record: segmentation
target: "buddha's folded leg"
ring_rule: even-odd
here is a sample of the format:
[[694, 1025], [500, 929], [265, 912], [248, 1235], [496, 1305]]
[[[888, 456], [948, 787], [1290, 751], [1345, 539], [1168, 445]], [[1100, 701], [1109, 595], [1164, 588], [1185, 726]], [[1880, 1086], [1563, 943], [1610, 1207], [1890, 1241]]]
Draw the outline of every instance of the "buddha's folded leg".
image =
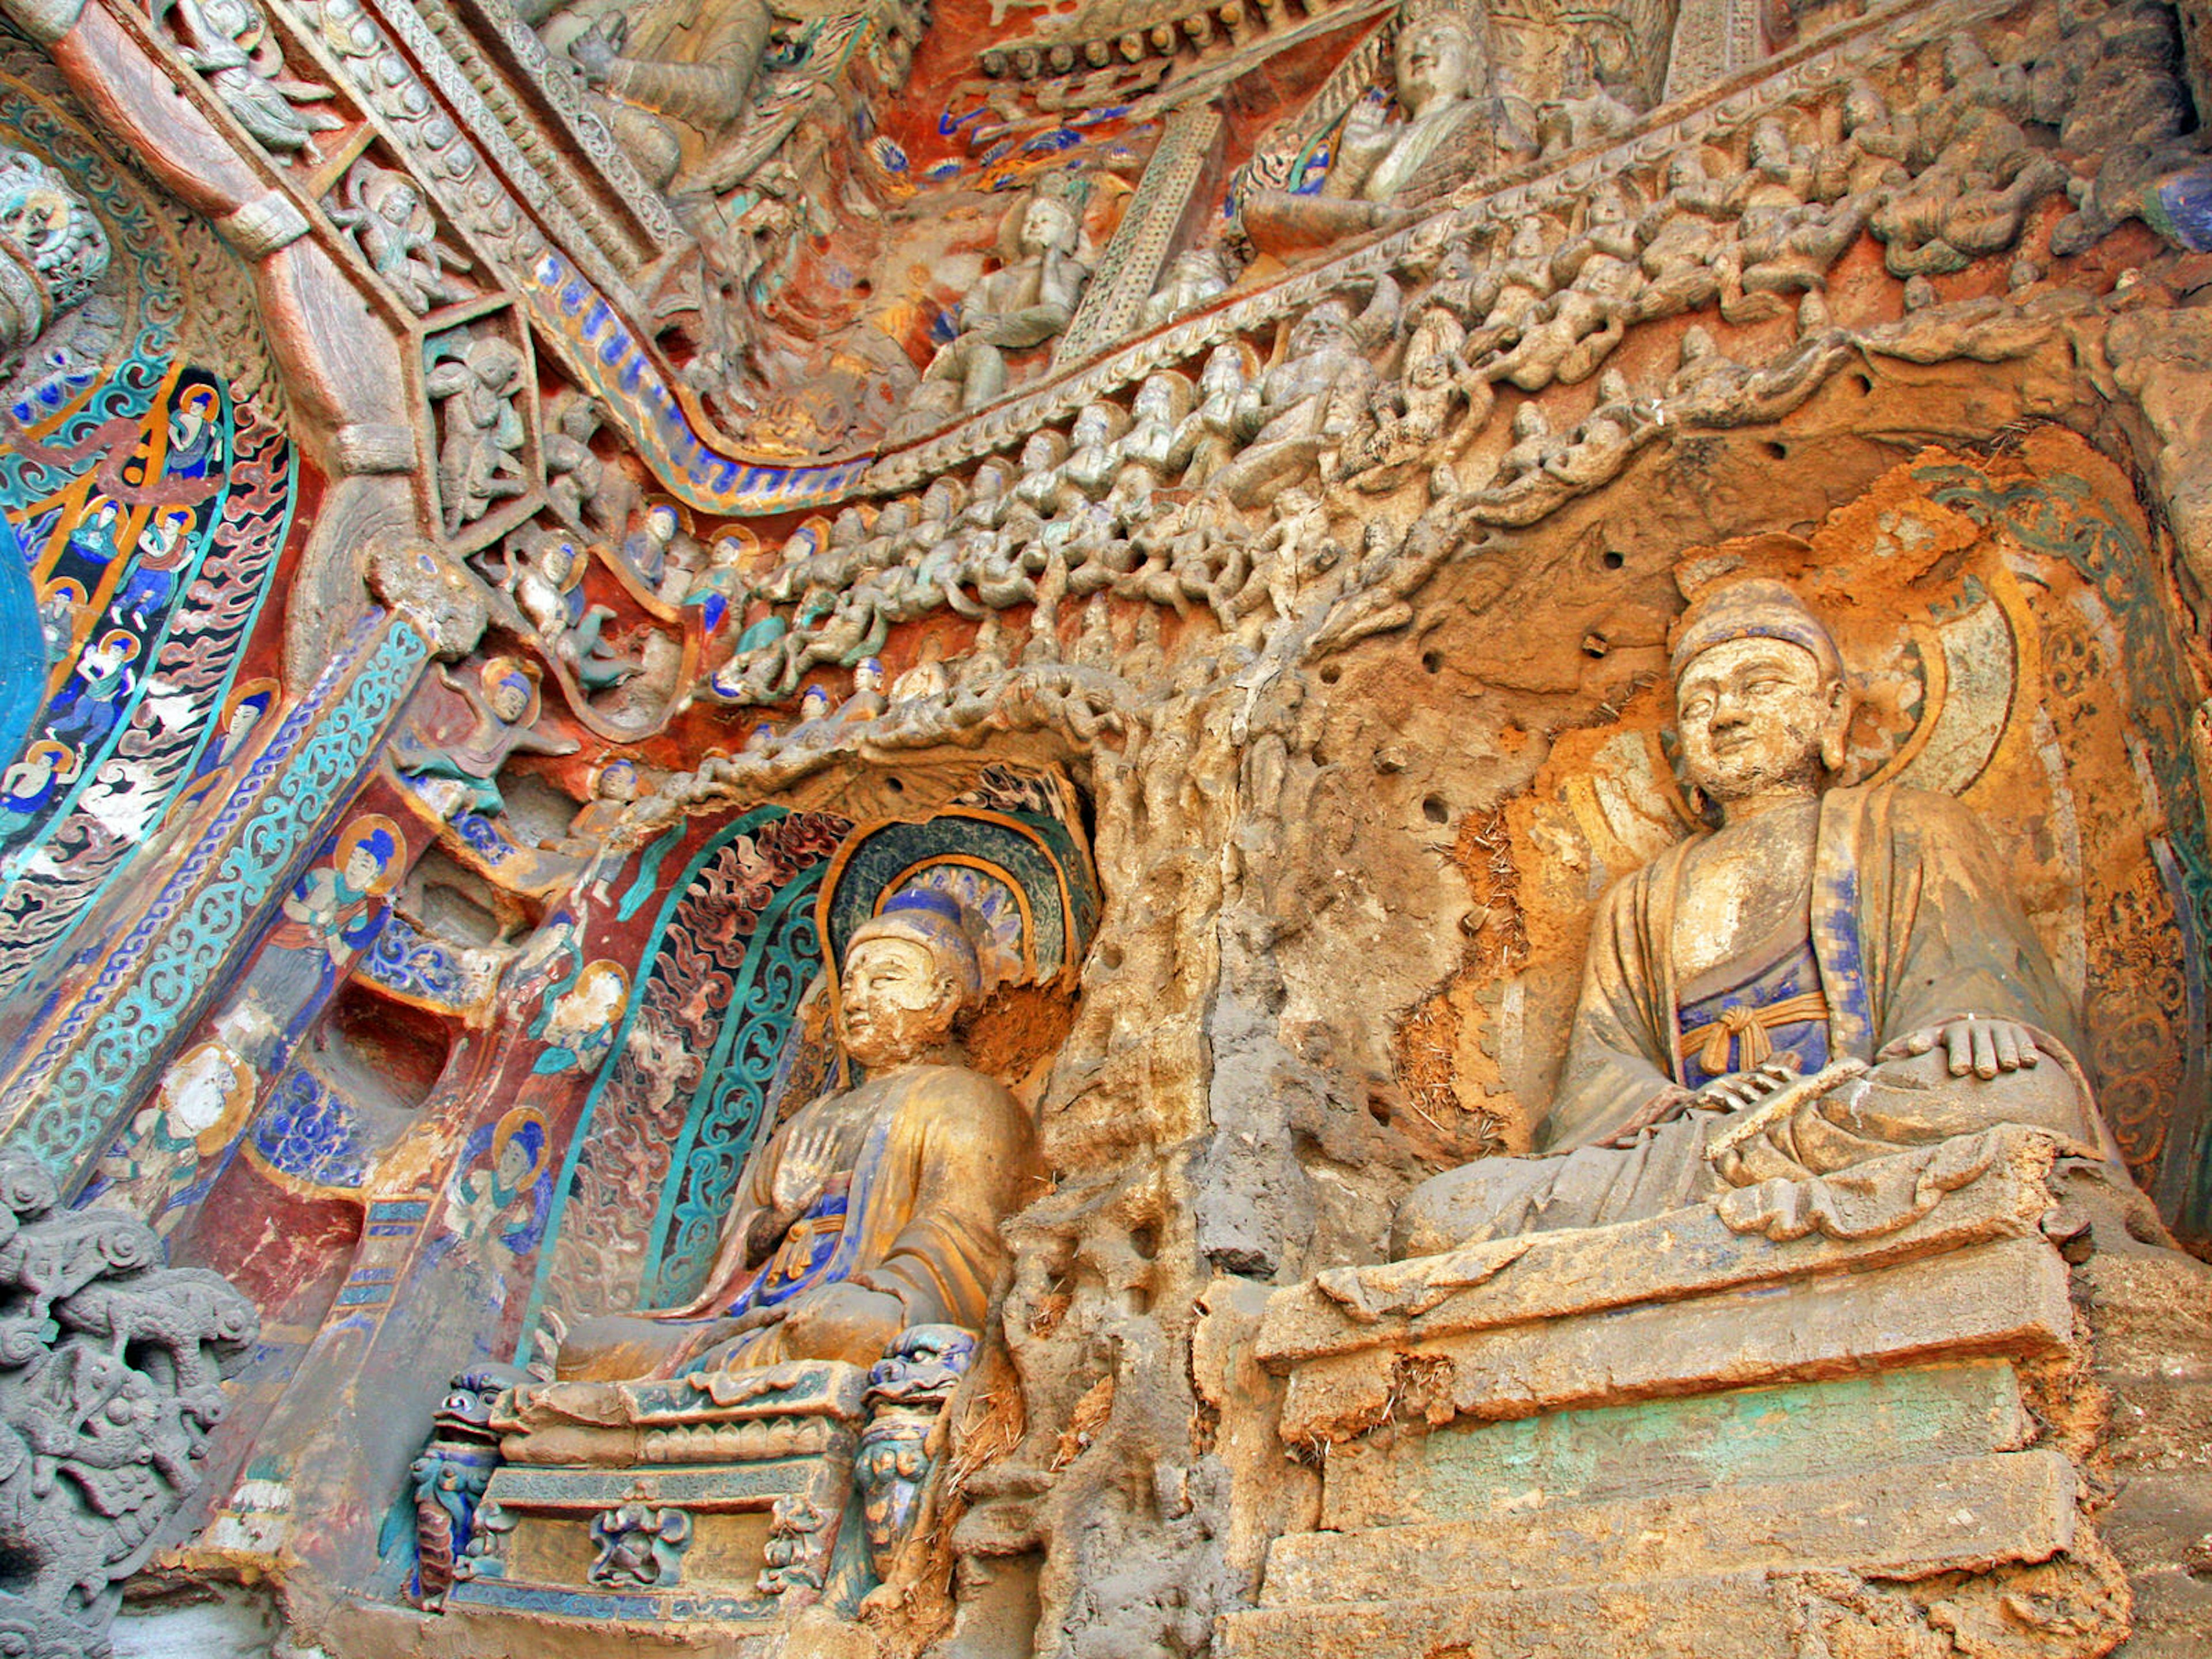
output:
[[1702, 1157], [1707, 1134], [1720, 1120], [1702, 1114], [1665, 1124], [1628, 1147], [1588, 1146], [1554, 1157], [1488, 1158], [1436, 1176], [1415, 1189], [1401, 1206], [1394, 1238], [1394, 1254], [1401, 1259], [1533, 1231], [1598, 1226], [1662, 1212], [1713, 1195], [1723, 1188]]
[[1769, 1178], [1800, 1179], [1833, 1172], [1906, 1149], [2010, 1124], [2048, 1132], [2069, 1146], [2094, 1151], [2098, 1139], [2071, 1073], [2062, 1060], [2046, 1053], [2037, 1065], [1985, 1079], [1973, 1074], [1952, 1076], [1941, 1048], [1927, 1054], [1885, 1060], [1863, 1079], [1839, 1087], [1741, 1146], [1721, 1163], [1729, 1184], [1747, 1185]]
[[694, 1355], [736, 1333], [738, 1322], [726, 1316], [692, 1321], [663, 1320], [633, 1315], [603, 1315], [579, 1317], [570, 1322], [556, 1358], [557, 1380], [625, 1380], [672, 1374]]

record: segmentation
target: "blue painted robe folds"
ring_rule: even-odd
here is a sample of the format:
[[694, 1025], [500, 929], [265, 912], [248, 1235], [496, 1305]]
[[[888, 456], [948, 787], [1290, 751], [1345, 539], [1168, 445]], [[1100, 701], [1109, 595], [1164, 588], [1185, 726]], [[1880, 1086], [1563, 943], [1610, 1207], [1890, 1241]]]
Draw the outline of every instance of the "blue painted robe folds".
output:
[[[1885, 1046], [1915, 1031], [1968, 1013], [2008, 1020], [2036, 1029], [2063, 1063], [2077, 1050], [2073, 1018], [2051, 964], [1976, 814], [1949, 796], [1891, 784], [1831, 789], [1821, 800], [1812, 880], [1811, 943], [1827, 1011], [1827, 1059], [1874, 1061]], [[1540, 1150], [1563, 1151], [1611, 1138], [1669, 1085], [1696, 1086], [1677, 1022], [1679, 989], [1670, 948], [1680, 879], [1695, 838], [1673, 848], [1608, 891], [1593, 929], [1570, 1047], [1553, 1107], [1537, 1133]], [[2099, 1139], [2087, 1122], [2082, 1138]]]

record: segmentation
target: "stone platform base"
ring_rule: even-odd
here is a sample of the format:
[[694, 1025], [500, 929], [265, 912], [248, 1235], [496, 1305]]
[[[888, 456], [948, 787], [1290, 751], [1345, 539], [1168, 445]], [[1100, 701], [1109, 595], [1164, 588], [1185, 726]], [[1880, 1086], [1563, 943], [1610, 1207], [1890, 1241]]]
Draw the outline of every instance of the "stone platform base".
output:
[[492, 1474], [447, 1606], [456, 1613], [501, 1613], [647, 1629], [701, 1625], [739, 1627], [768, 1624], [826, 1600], [848, 1614], [870, 1586], [852, 1476], [869, 1384], [867, 1371], [840, 1363], [813, 1360], [750, 1373], [626, 1384], [554, 1383], [517, 1389], [493, 1419], [508, 1460]]
[[2126, 1583], [2084, 1517], [2079, 1421], [2063, 1437], [2046, 1429], [2081, 1368], [2065, 1261], [2042, 1234], [2052, 1151], [2039, 1138], [2006, 1130], [1897, 1158], [1821, 1183], [1746, 1189], [1712, 1206], [1605, 1229], [1533, 1236], [1413, 1262], [1335, 1274], [1277, 1294], [1261, 1336], [1264, 1361], [1289, 1376], [1282, 1436], [1325, 1470], [1319, 1529], [1275, 1540], [1257, 1607], [1218, 1622], [1220, 1659], [1507, 1659], [1539, 1652], [1552, 1659], [1802, 1659], [1808, 1654], [2002, 1651], [2072, 1659], [2107, 1652], [2128, 1630]]

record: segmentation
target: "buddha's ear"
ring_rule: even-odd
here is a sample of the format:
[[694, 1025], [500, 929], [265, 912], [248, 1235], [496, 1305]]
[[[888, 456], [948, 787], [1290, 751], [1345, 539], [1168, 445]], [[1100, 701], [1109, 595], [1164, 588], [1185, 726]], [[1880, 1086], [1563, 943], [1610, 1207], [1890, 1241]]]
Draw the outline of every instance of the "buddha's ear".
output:
[[969, 1010], [969, 1000], [964, 987], [955, 974], [940, 969], [937, 976], [936, 1007], [941, 1011], [947, 1011], [947, 1029], [957, 1024]]
[[1829, 706], [1821, 732], [1820, 746], [1821, 764], [1831, 775], [1843, 772], [1848, 758], [1846, 744], [1849, 726], [1855, 709], [1855, 700], [1847, 677], [1838, 676], [1828, 683]]

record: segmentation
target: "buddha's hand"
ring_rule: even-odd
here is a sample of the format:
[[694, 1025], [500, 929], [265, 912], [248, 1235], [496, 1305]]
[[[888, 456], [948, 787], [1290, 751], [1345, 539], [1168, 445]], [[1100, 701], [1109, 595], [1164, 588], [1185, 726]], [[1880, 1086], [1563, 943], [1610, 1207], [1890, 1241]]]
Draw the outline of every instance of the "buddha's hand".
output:
[[874, 1363], [908, 1322], [904, 1304], [896, 1297], [850, 1281], [841, 1281], [810, 1290], [786, 1304], [781, 1333], [786, 1352], [793, 1356], [841, 1359], [863, 1366]]
[[1693, 1110], [1729, 1113], [1749, 1109], [1798, 1079], [1798, 1058], [1792, 1053], [1769, 1060], [1750, 1071], [1731, 1073], [1711, 1081], [1695, 1093], [1690, 1103]]
[[1347, 114], [1340, 135], [1338, 164], [1349, 163], [1356, 169], [1361, 161], [1376, 157], [1389, 148], [1388, 111], [1381, 98], [1371, 94], [1362, 97]]
[[1885, 1047], [1880, 1059], [1918, 1057], [1941, 1047], [1945, 1052], [1949, 1074], [1964, 1078], [1969, 1072], [1986, 1081], [2002, 1073], [2035, 1068], [2040, 1059], [2034, 1031], [2016, 1022], [1967, 1014], [1936, 1025], [1922, 1028]]
[[596, 22], [570, 44], [569, 53], [588, 84], [597, 88], [606, 83], [618, 55], [622, 29], [609, 29], [604, 22]]
[[770, 1197], [784, 1229], [807, 1211], [836, 1169], [837, 1124], [821, 1120], [789, 1137], [778, 1157], [770, 1184]]

